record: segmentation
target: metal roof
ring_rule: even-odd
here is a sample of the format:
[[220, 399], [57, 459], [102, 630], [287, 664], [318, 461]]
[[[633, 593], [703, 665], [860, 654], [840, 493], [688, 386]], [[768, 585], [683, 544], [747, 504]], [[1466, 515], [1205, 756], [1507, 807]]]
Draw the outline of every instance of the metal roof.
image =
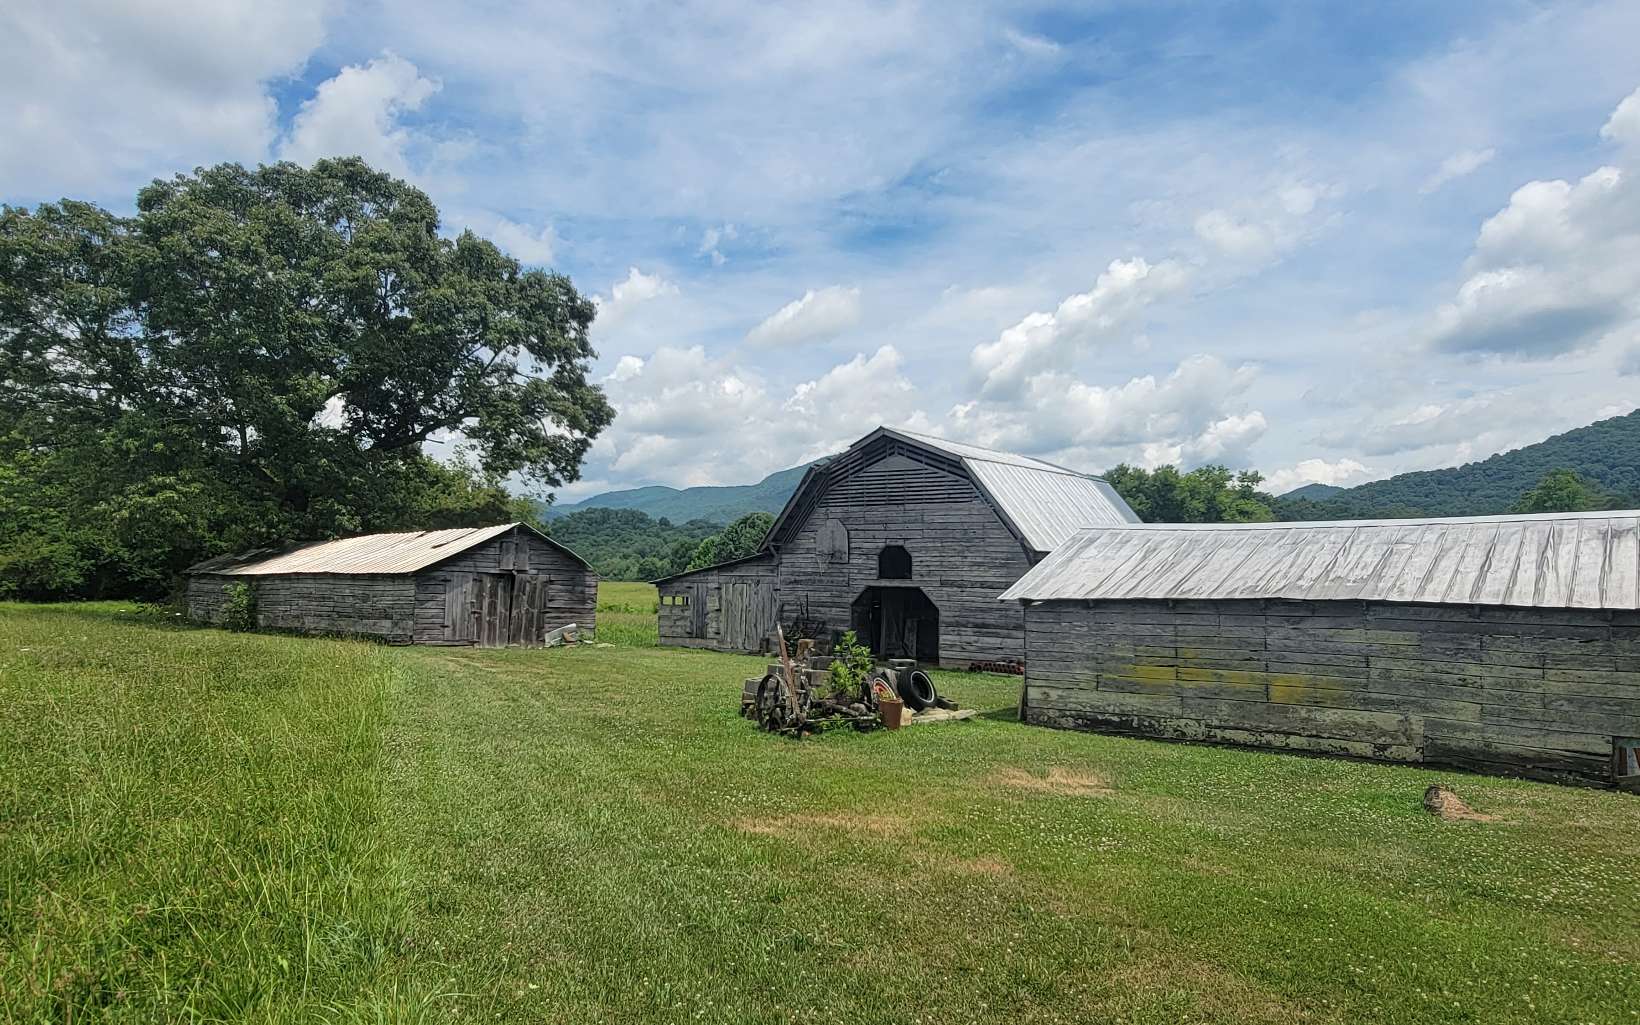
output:
[[415, 532], [373, 534], [326, 541], [305, 542], [282, 548], [271, 548], [213, 558], [189, 568], [188, 573], [230, 575], [329, 574], [409, 574], [427, 568], [517, 528], [530, 531], [586, 566], [585, 560], [527, 524], [514, 522], [479, 528], [461, 528]]
[[1051, 553], [1083, 528], [1138, 523], [1138, 518], [1111, 485], [1102, 479], [1039, 460], [898, 429], [881, 428], [885, 432], [940, 451], [960, 459], [982, 492], [990, 499], [1031, 549]]
[[722, 561], [711, 565], [685, 570], [656, 579], [650, 582], [656, 585], [667, 584], [692, 575], [725, 569], [729, 567], [760, 560], [772, 559], [774, 553], [767, 549], [761, 549], [752, 554]]
[[1244, 524], [1144, 524], [1084, 530], [1032, 569], [1001, 596], [1003, 600], [1120, 599], [1244, 599], [1355, 600], [1551, 608], [1640, 609], [1640, 511], [1401, 520]]

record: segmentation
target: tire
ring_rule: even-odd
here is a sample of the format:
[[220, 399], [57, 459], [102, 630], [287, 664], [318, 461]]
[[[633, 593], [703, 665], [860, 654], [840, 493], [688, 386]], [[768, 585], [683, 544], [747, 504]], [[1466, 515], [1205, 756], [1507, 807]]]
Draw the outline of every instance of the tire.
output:
[[926, 672], [915, 670], [908, 674], [902, 674], [897, 689], [902, 700], [915, 712], [920, 712], [932, 707], [938, 695], [932, 681]]

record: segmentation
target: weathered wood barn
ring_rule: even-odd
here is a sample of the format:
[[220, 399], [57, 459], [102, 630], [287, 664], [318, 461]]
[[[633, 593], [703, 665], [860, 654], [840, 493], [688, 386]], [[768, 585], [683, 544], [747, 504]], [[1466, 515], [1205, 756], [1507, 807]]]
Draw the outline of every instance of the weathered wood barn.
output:
[[804, 635], [831, 638], [851, 628], [879, 654], [954, 665], [1023, 659], [1024, 625], [1020, 609], [1000, 604], [996, 596], [1082, 527], [1136, 522], [1132, 511], [1106, 481], [1045, 462], [886, 427], [871, 432], [839, 455], [809, 469], [773, 525], [759, 555], [659, 580], [661, 644], [739, 651], [764, 650], [777, 622]]
[[1393, 521], [1222, 525], [1143, 525], [1082, 531], [1005, 592], [1005, 601], [1022, 603], [1028, 640], [1022, 718], [1035, 724], [1178, 739], [1230, 742], [1551, 777], [1567, 775], [1606, 782], [1635, 773], [1640, 730], [1640, 512]]
[[540, 644], [548, 632], [573, 623], [582, 629], [593, 629], [598, 577], [583, 559], [526, 524], [512, 523], [488, 527], [368, 535], [216, 557], [187, 570], [186, 593], [190, 617], [202, 622], [221, 622], [230, 584], [251, 585], [258, 627], [313, 633], [338, 633], [375, 636], [393, 643], [496, 646]]

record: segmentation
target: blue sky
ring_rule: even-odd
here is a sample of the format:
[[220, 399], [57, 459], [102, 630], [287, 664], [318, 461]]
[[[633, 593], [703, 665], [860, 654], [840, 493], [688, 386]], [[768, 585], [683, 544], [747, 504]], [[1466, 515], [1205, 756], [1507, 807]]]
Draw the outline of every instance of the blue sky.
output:
[[360, 154], [428, 190], [452, 231], [471, 226], [527, 262], [562, 269], [600, 303], [597, 371], [621, 413], [564, 499], [618, 486], [742, 482], [831, 451], [885, 421], [1099, 470], [1118, 462], [1256, 466], [1280, 489], [1315, 480], [1345, 484], [1473, 459], [1640, 405], [1640, 7], [1632, 3], [962, 5], [840, 2], [826, 5], [325, 3], [20, 3], [0, 12], [0, 199], [25, 204], [72, 194], [124, 209], [146, 179], [203, 163]]

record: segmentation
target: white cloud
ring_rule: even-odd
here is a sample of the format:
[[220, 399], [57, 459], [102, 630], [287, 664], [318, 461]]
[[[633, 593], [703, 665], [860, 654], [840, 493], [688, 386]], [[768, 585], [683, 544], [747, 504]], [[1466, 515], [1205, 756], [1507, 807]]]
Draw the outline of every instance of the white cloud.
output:
[[1640, 376], [1640, 341], [1629, 345], [1620, 355], [1618, 365], [1618, 373], [1624, 376]]
[[226, 160], [264, 160], [274, 136], [277, 105], [266, 89], [269, 82], [298, 72], [324, 37], [324, 1], [267, 2], [228, 0], [206, 4], [129, 3], [116, 0], [15, 0], [0, 10], [0, 93], [6, 100], [0, 115], [0, 197], [54, 199], [67, 195], [117, 196], [126, 202], [138, 183], [190, 167]]
[[1343, 458], [1330, 462], [1321, 458], [1302, 459], [1294, 465], [1275, 471], [1267, 476], [1263, 488], [1271, 494], [1279, 495], [1284, 494], [1304, 485], [1316, 483], [1334, 486], [1348, 486], [1371, 474], [1371, 468], [1355, 459]]
[[719, 226], [708, 227], [703, 232], [697, 255], [709, 257], [713, 266], [723, 266], [727, 261], [727, 257], [720, 251], [720, 244], [737, 239], [738, 231], [734, 224], [726, 223]]
[[1062, 52], [1063, 48], [1059, 43], [1046, 37], [1021, 31], [1012, 27], [1004, 28], [1003, 36], [1006, 42], [1024, 56], [1035, 59], [1046, 59], [1056, 57]]
[[553, 261], [557, 239], [556, 232], [550, 224], [537, 228], [521, 224], [504, 217], [497, 217], [486, 232], [480, 233], [522, 263], [528, 265], [550, 265]]
[[1640, 87], [1620, 102], [1600, 131], [1601, 137], [1621, 144], [1640, 145]]
[[1102, 469], [1122, 460], [1150, 466], [1180, 462], [1192, 465], [1212, 460], [1244, 465], [1249, 449], [1269, 427], [1261, 411], [1240, 412], [1234, 408], [1258, 375], [1253, 366], [1230, 367], [1215, 356], [1200, 354], [1186, 359], [1164, 378], [1144, 374], [1116, 387], [1090, 384], [1063, 373], [1051, 372], [1030, 376], [1018, 403], [992, 404], [983, 398], [956, 405], [949, 416], [953, 434], [993, 448], [1053, 456], [1068, 465], [1084, 469]]
[[1215, 251], [1215, 255], [1246, 270], [1261, 268], [1310, 239], [1329, 219], [1322, 203], [1339, 195], [1338, 187], [1302, 181], [1293, 181], [1224, 208], [1211, 209], [1198, 216], [1194, 224], [1195, 234]]
[[1467, 265], [1468, 275], [1453, 300], [1436, 309], [1429, 336], [1434, 348], [1455, 353], [1488, 353], [1512, 356], [1550, 356], [1586, 347], [1615, 327], [1640, 315], [1640, 189], [1635, 168], [1601, 167], [1574, 184], [1562, 180], [1530, 182], [1516, 190], [1507, 206], [1483, 225]]
[[[639, 306], [659, 298], [679, 294], [678, 286], [657, 274], [644, 274], [635, 266], [630, 266], [626, 278], [613, 284], [608, 297], [594, 296], [593, 300], [599, 311], [596, 323], [601, 327], [609, 328], [620, 322]], [[623, 357], [622, 363], [633, 357]]]
[[1068, 368], [1079, 355], [1091, 348], [1125, 338], [1136, 327], [1144, 309], [1159, 298], [1177, 292], [1188, 282], [1188, 269], [1170, 260], [1153, 265], [1141, 258], [1112, 261], [1088, 292], [1075, 294], [1062, 301], [1053, 313], [1035, 312], [1001, 333], [994, 342], [982, 343], [973, 350], [970, 364], [982, 381], [982, 393], [995, 398], [1018, 397], [1030, 375]]
[[413, 63], [390, 52], [365, 64], [344, 66], [334, 77], [320, 84], [314, 96], [303, 103], [293, 119], [290, 133], [281, 148], [281, 157], [304, 165], [324, 157], [361, 156], [375, 168], [403, 177], [410, 174], [407, 152], [412, 142], [411, 132], [399, 123], [402, 117], [419, 109], [441, 86], [438, 81], [423, 77]]
[[755, 345], [778, 347], [831, 339], [857, 325], [861, 317], [861, 293], [858, 287], [833, 286], [817, 290], [809, 290], [800, 298], [784, 306], [752, 329], [747, 335], [747, 341]]
[[1424, 183], [1419, 190], [1421, 194], [1431, 194], [1452, 181], [1470, 174], [1493, 160], [1497, 154], [1494, 148], [1462, 150], [1446, 158], [1437, 169]]
[[917, 430], [930, 427], [927, 417], [912, 406], [916, 391], [902, 372], [901, 355], [891, 346], [882, 346], [869, 356], [862, 353], [790, 388], [784, 395], [773, 394], [759, 377], [725, 360], [711, 358], [701, 346], [682, 349], [663, 347], [647, 359], [624, 355], [603, 382], [619, 415], [599, 444], [612, 470], [621, 476], [681, 485], [755, 480], [773, 471], [836, 452], [885, 419]]

